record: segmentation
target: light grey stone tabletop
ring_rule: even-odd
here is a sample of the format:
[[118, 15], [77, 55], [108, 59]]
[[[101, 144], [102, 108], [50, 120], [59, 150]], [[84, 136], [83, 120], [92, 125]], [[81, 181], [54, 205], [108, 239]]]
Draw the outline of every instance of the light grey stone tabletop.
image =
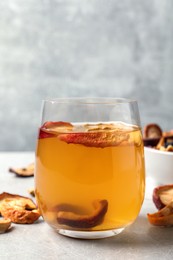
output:
[[[41, 218], [35, 224], [29, 225], [18, 225], [13, 224], [11, 230], [8, 232], [0, 235], [0, 259], [6, 260], [17, 259], [15, 260], [40, 259], [52, 260], [57, 259], [92, 259], [96, 260], [123, 259], [153, 259], [173, 259], [173, 228], [161, 228], [152, 226], [148, 223], [146, 215], [149, 211], [150, 214], [156, 210], [151, 199], [151, 194], [149, 194], [147, 189], [146, 197], [140, 214], [134, 223], [123, 232], [115, 237], [99, 240], [80, 240], [68, 238], [58, 234], [51, 229]], [[4, 191], [12, 193], [16, 193], [25, 196], [29, 196], [28, 189], [34, 186], [34, 178], [20, 178], [8, 172], [8, 168], [12, 166], [24, 166], [34, 160], [34, 153], [31, 152], [19, 153], [0, 153], [0, 193]]]

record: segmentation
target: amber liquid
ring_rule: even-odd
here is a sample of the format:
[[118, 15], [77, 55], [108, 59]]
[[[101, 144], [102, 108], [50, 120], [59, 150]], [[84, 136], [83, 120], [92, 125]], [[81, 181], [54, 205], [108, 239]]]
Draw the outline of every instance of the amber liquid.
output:
[[144, 168], [144, 153], [141, 132], [139, 128], [122, 124], [123, 133], [128, 134], [129, 138], [117, 145], [102, 148], [98, 147], [91, 147], [79, 144], [68, 143], [58, 139], [60, 133], [57, 128], [52, 137], [38, 139], [36, 158], [36, 175], [35, 173], [36, 194], [38, 205], [46, 222], [57, 229], [76, 229], [67, 225], [62, 225], [57, 222], [57, 211], [51, 210], [60, 204], [65, 203], [78, 206], [92, 212], [93, 208], [92, 204], [94, 200], [108, 200], [108, 209], [103, 221], [98, 225], [88, 230], [110, 230], [124, 227], [132, 223], [138, 215], [144, 198], [145, 177]]

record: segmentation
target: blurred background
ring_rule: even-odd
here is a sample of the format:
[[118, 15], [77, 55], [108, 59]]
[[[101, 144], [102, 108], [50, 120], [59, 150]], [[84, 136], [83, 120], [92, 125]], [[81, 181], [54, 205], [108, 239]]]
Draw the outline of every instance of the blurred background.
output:
[[77, 97], [84, 96], [97, 97], [124, 97], [137, 99], [139, 104], [142, 126], [151, 122], [156, 122], [165, 130], [173, 129], [173, 107], [172, 103], [173, 97], [173, 0], [151, 0], [94, 0], [90, 1], [84, 0], [1, 0], [0, 5], [0, 122], [1, 126], [0, 151], [34, 151], [38, 127], [40, 122], [41, 100], [46, 98], [57, 97]]

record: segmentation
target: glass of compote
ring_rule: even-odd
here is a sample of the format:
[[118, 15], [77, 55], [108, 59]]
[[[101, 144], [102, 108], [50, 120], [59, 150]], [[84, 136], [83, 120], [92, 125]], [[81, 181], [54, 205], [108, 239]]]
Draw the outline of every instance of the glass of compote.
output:
[[139, 111], [137, 101], [119, 98], [58, 98], [50, 100], [44, 100], [42, 107], [42, 117], [40, 125], [36, 150], [35, 175], [35, 189], [37, 202], [42, 215], [45, 221], [54, 229], [59, 233], [70, 237], [88, 239], [103, 238], [113, 236], [119, 233], [135, 221], [140, 211], [144, 199], [145, 183], [144, 151], [141, 131]]

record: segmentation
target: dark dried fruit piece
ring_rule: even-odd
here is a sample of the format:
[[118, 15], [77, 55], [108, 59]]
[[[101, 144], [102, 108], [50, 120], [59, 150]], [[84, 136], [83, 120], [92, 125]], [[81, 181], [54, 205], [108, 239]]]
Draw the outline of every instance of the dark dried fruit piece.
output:
[[159, 210], [163, 208], [167, 205], [172, 201], [173, 201], [173, 184], [169, 184], [171, 185], [165, 185], [156, 187], [153, 191], [153, 201], [157, 209], [159, 209]]
[[144, 128], [143, 138], [144, 146], [153, 147], [154, 147], [158, 144], [160, 139], [162, 136], [162, 130], [159, 125], [155, 124], [149, 124], [144, 127]]
[[173, 201], [170, 202], [170, 203], [159, 211], [155, 213], [151, 214], [147, 214], [148, 219], [151, 224], [158, 226], [166, 226], [164, 227], [172, 226], [173, 224]]
[[144, 138], [161, 138], [162, 136], [162, 130], [159, 125], [155, 124], [149, 124], [145, 126], [144, 131]]
[[[63, 211], [58, 211], [57, 218], [58, 223], [61, 224], [66, 225], [70, 227], [81, 228], [91, 228], [96, 226], [101, 223], [102, 223], [104, 217], [106, 213], [108, 208], [108, 204], [107, 200], [95, 200], [93, 204], [94, 208], [94, 212], [91, 214], [80, 214], [74, 211], [73, 210], [73, 206], [68, 209], [67, 204], [65, 206]], [[62, 208], [62, 207], [63, 206], [59, 207]]]
[[144, 146], [149, 147], [155, 147], [159, 142], [160, 138], [143, 138]]
[[37, 207], [33, 201], [29, 198], [18, 195], [17, 195], [4, 192], [0, 194], [0, 214], [5, 218], [7, 218], [11, 220], [12, 222], [20, 224], [30, 224], [36, 221], [40, 216], [39, 209], [38, 211]]
[[121, 132], [123, 131], [108, 132], [102, 131], [104, 132], [95, 132], [77, 133], [73, 133], [61, 134], [58, 136], [60, 140], [65, 142], [69, 144], [79, 144], [90, 147], [98, 147], [103, 148], [105, 147], [116, 146], [123, 142], [123, 141], [127, 141], [129, 138], [129, 134], [125, 133]]
[[17, 176], [25, 177], [29, 177], [34, 175], [34, 163], [31, 164], [30, 163], [27, 167], [21, 168], [9, 168], [9, 172], [15, 173]]

